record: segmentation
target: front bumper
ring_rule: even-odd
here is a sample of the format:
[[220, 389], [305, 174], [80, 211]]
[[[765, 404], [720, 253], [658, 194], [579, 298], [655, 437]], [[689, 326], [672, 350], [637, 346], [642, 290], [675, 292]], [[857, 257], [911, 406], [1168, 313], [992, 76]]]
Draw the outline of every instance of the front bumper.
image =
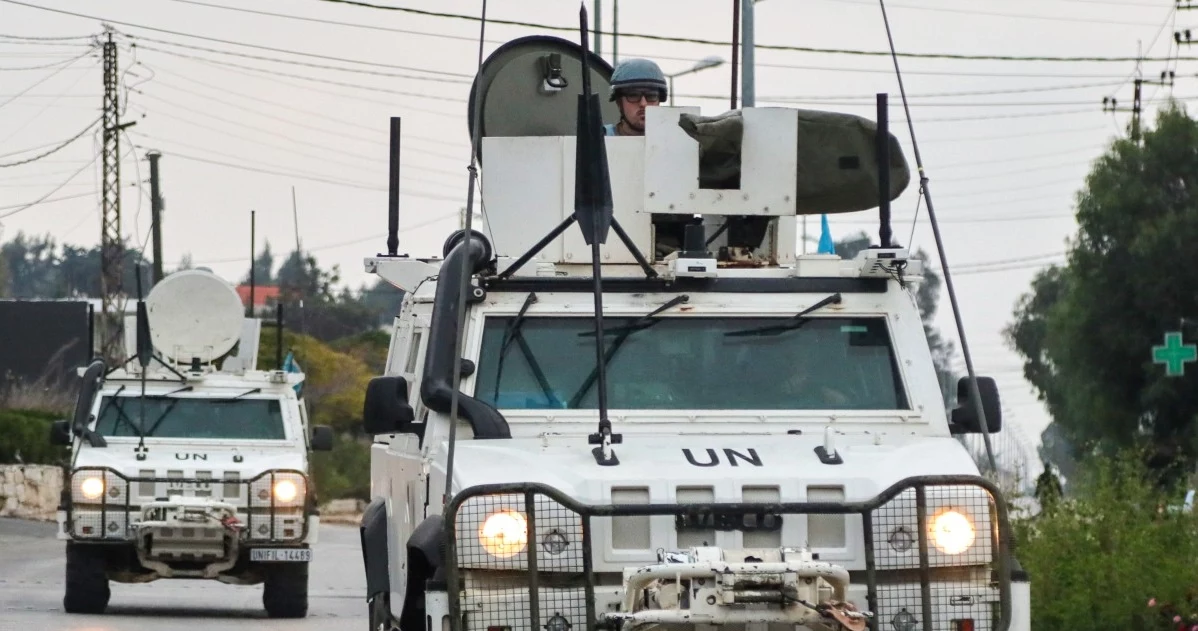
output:
[[[806, 625], [813, 629], [867, 628], [942, 631], [970, 628], [980, 631], [1009, 631], [1012, 627], [1012, 591], [1006, 506], [997, 487], [977, 476], [931, 476], [905, 480], [867, 501], [851, 503], [756, 503], [684, 505], [651, 504], [594, 506], [580, 504], [553, 488], [536, 484], [489, 485], [465, 489], [449, 506], [447, 584], [450, 628], [456, 631], [502, 628], [506, 630], [609, 629], [628, 631], [649, 624], [743, 625], [756, 622]], [[677, 529], [699, 523], [727, 531], [749, 530], [765, 521], [820, 514], [860, 518], [859, 557], [838, 565], [819, 561], [802, 550], [803, 541], [784, 541], [782, 548], [731, 550], [704, 547], [672, 552], [657, 550], [657, 564], [625, 563], [618, 584], [612, 584], [611, 567], [596, 568], [592, 523], [636, 516], [673, 516]], [[513, 510], [526, 517], [525, 544], [517, 553], [505, 549], [500, 559], [479, 544], [488, 516]], [[975, 535], [967, 551], [946, 554], [932, 527], [948, 505], [974, 517]], [[562, 540], [581, 544], [564, 546]]]
[[[214, 578], [238, 564], [240, 558], [255, 548], [306, 548], [315, 538], [319, 518], [311, 514], [307, 478], [299, 471], [270, 471], [245, 481], [215, 481], [208, 479], [130, 477], [110, 468], [78, 468], [72, 474], [63, 509], [59, 511], [60, 537], [80, 543], [132, 545], [141, 564], [161, 577]], [[305, 491], [293, 502], [279, 502], [272, 490], [285, 479]], [[78, 487], [87, 479], [102, 480], [102, 494], [89, 500]]]

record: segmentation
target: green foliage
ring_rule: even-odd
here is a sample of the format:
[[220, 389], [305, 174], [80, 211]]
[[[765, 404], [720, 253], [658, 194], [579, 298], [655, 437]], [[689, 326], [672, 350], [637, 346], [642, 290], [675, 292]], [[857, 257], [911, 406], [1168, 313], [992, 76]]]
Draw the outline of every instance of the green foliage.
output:
[[1194, 560], [1198, 558], [1198, 517], [1166, 509], [1181, 504], [1183, 489], [1161, 484], [1158, 475], [1143, 464], [1143, 453], [1122, 453], [1116, 458], [1094, 460], [1078, 474], [1073, 497], [1047, 502], [1038, 516], [1014, 523], [1015, 551], [1031, 579], [1032, 627], [1038, 631], [1106, 631], [1176, 629], [1168, 624], [1174, 614], [1181, 615], [1184, 621], [1198, 623], [1191, 615], [1197, 613], [1198, 577], [1193, 571]]
[[1080, 454], [1112, 453], [1126, 445], [1144, 441], [1154, 448], [1147, 456], [1153, 468], [1173, 467], [1176, 475], [1192, 469], [1198, 451], [1198, 373], [1192, 365], [1183, 378], [1166, 377], [1164, 369], [1151, 361], [1151, 346], [1161, 344], [1165, 332], [1182, 328], [1182, 319], [1198, 318], [1198, 278], [1189, 272], [1198, 262], [1198, 200], [1192, 192], [1198, 187], [1198, 123], [1175, 104], [1159, 115], [1155, 128], [1144, 134], [1142, 144], [1117, 139], [1096, 163], [1077, 199], [1078, 233], [1072, 242], [1066, 266], [1041, 272], [1015, 310], [1015, 321], [1006, 329], [1009, 342], [1024, 358], [1024, 373], [1046, 403], [1062, 438], [1073, 444]]
[[[8, 278], [0, 292], [14, 298], [63, 298], [81, 295], [100, 296], [100, 255], [99, 246], [84, 248], [68, 245], [59, 246], [50, 235], [39, 237], [18, 233], [13, 239], [0, 246], [0, 256]], [[145, 291], [149, 291], [151, 263], [147, 260], [139, 261], [139, 251], [126, 242], [124, 248], [122, 283], [131, 294], [135, 291], [137, 270], [141, 267]]]
[[[284, 331], [284, 356], [291, 350], [305, 375], [302, 393], [309, 407], [310, 421], [313, 425], [331, 425], [338, 433], [345, 432], [355, 435], [361, 429], [361, 417], [367, 385], [374, 375], [364, 362], [348, 354], [336, 351], [325, 344], [311, 337]], [[275, 367], [275, 335], [269, 334], [261, 337], [258, 364], [260, 369], [271, 369]]]
[[60, 464], [67, 454], [66, 447], [51, 445], [49, 441], [51, 423], [64, 417], [53, 412], [17, 409], [0, 409], [0, 464], [11, 464], [21, 462], [28, 464]]
[[373, 374], [382, 374], [385, 370], [385, 366], [391, 340], [390, 334], [384, 330], [374, 329], [354, 335], [335, 340], [329, 344], [335, 350], [345, 353], [364, 362]]
[[370, 500], [370, 446], [368, 442], [339, 434], [335, 439], [333, 451], [327, 452], [319, 452], [312, 454], [312, 470], [320, 501], [324, 502], [332, 499], [353, 498]]

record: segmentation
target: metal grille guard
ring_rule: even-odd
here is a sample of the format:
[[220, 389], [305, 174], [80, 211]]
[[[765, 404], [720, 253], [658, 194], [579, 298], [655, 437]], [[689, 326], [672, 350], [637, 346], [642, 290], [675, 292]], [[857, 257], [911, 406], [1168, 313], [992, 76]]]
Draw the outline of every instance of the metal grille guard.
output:
[[[281, 469], [269, 470], [252, 478], [233, 480], [203, 478], [163, 477], [145, 477], [127, 476], [110, 467], [83, 466], [68, 472], [66, 478], [70, 501], [66, 505], [66, 531], [73, 540], [95, 542], [122, 542], [130, 540], [127, 527], [114, 534], [109, 534], [104, 525], [108, 523], [109, 513], [122, 513], [127, 517], [134, 509], [131, 488], [134, 484], [144, 483], [230, 485], [242, 487], [240, 492], [245, 501], [244, 506], [236, 506], [237, 511], [245, 513], [246, 519], [243, 529], [249, 532], [264, 519], [269, 526], [269, 534], [265, 537], [251, 537], [250, 543], [254, 545], [266, 544], [299, 543], [308, 538], [309, 520], [303, 518], [300, 531], [295, 537], [280, 537], [276, 531], [276, 517], [281, 509], [272, 492], [276, 481], [283, 476], [298, 477], [304, 481], [304, 502], [295, 507], [306, 512], [313, 497], [309, 477], [301, 471], [292, 469]], [[100, 533], [96, 535], [83, 535], [74, 531], [75, 519], [74, 485], [76, 477], [85, 477], [87, 472], [94, 472], [104, 480], [104, 491], [99, 498], [82, 504], [89, 506], [98, 506], [100, 514]], [[262, 486], [265, 480], [270, 503], [254, 498], [252, 492], [256, 486]], [[114, 481], [119, 483], [116, 501], [112, 501], [111, 488]], [[266, 508], [267, 512], [264, 516], [254, 511]]]
[[[662, 610], [629, 611], [628, 606], [648, 577], [678, 579], [677, 570], [695, 564], [627, 566], [620, 612], [597, 614], [592, 523], [595, 518], [673, 516], [677, 525], [699, 523], [718, 530], [743, 530], [755, 523], [792, 515], [839, 515], [859, 517], [865, 539], [859, 542], [865, 568], [852, 580], [865, 588], [866, 613], [844, 607], [847, 570], [813, 560], [805, 551], [787, 550], [805, 570], [794, 576], [822, 576], [832, 588], [844, 628], [855, 628], [859, 621], [873, 631], [907, 626], [928, 631], [951, 630], [959, 617], [975, 617], [978, 631], [1008, 631], [1012, 614], [1008, 508], [999, 488], [986, 478], [969, 475], [912, 476], [893, 485], [870, 499], [856, 502], [647, 504], [585, 505], [552, 487], [537, 483], [483, 484], [460, 491], [446, 508], [447, 581], [451, 631], [473, 631], [493, 627], [555, 631], [566, 628], [566, 615], [573, 629], [630, 631], [644, 623], [669, 623]], [[484, 554], [478, 544], [479, 529], [496, 508], [503, 511], [521, 510], [527, 524], [525, 548], [470, 575], [464, 572]], [[934, 520], [955, 508], [984, 516], [986, 527], [978, 523], [972, 546], [952, 554], [932, 547], [930, 526], [943, 527]], [[579, 540], [578, 550], [553, 553], [543, 537]], [[792, 615], [814, 623], [831, 618], [825, 604]], [[998, 589], [998, 603], [987, 603], [978, 591]], [[483, 587], [475, 574], [491, 573], [496, 584]], [[775, 598], [780, 589], [773, 585], [759, 596], [765, 602]], [[748, 622], [741, 614], [735, 614], [723, 623]], [[683, 624], [710, 623], [699, 618], [683, 620]], [[785, 582], [784, 571], [768, 580]], [[695, 548], [701, 554], [719, 549]], [[764, 570], [782, 570], [787, 563]], [[612, 586], [597, 586], [609, 594]]]

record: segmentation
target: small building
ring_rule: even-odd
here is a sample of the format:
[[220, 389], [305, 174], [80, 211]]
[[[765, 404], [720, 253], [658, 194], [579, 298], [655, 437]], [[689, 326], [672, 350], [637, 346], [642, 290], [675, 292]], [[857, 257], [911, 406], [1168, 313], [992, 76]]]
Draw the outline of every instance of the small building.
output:
[[[254, 285], [253, 290], [253, 315], [261, 317], [273, 315], [280, 298], [280, 287], [272, 285]], [[243, 306], [250, 307], [251, 286], [247, 284], [241, 284], [236, 287], [236, 291], [241, 299]]]

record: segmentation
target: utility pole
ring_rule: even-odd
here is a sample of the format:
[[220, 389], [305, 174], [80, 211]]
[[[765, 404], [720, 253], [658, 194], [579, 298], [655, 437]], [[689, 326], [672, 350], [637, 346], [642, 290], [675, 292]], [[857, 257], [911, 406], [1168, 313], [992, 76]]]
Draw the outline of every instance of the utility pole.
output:
[[741, 44], [742, 84], [742, 107], [755, 107], [755, 32], [754, 5], [756, 0], [742, 0], [742, 40]]
[[612, 21], [612, 61], [613, 67], [618, 61], [618, 35], [619, 31], [618, 24], [618, 12], [619, 0], [613, 0]]
[[1103, 97], [1103, 112], [1132, 112], [1132, 122], [1131, 139], [1137, 144], [1141, 141], [1142, 93], [1143, 85], [1152, 85], [1172, 87], [1174, 83], [1175, 75], [1173, 71], [1162, 71], [1159, 80], [1147, 80], [1139, 78], [1134, 80], [1133, 102], [1131, 108], [1120, 108], [1116, 97]]
[[161, 221], [163, 207], [163, 200], [161, 196], [158, 163], [161, 154], [156, 151], [147, 152], [147, 157], [150, 163], [151, 207], [152, 217], [153, 265], [153, 283], [156, 284], [161, 281], [164, 275], [163, 264]]
[[601, 8], [601, 0], [594, 0], [594, 52], [596, 56], [601, 57], [601, 47], [602, 39], [601, 35], [602, 31]]
[[120, 161], [119, 138], [121, 131], [136, 123], [132, 122], [121, 124], [119, 120], [119, 107], [117, 46], [113, 39], [113, 30], [106, 26], [106, 38], [103, 44], [103, 57], [102, 172], [101, 299], [104, 323], [101, 346], [101, 355], [113, 363], [123, 360], [122, 332], [125, 301], [122, 288], [124, 251], [121, 230], [120, 197]]

